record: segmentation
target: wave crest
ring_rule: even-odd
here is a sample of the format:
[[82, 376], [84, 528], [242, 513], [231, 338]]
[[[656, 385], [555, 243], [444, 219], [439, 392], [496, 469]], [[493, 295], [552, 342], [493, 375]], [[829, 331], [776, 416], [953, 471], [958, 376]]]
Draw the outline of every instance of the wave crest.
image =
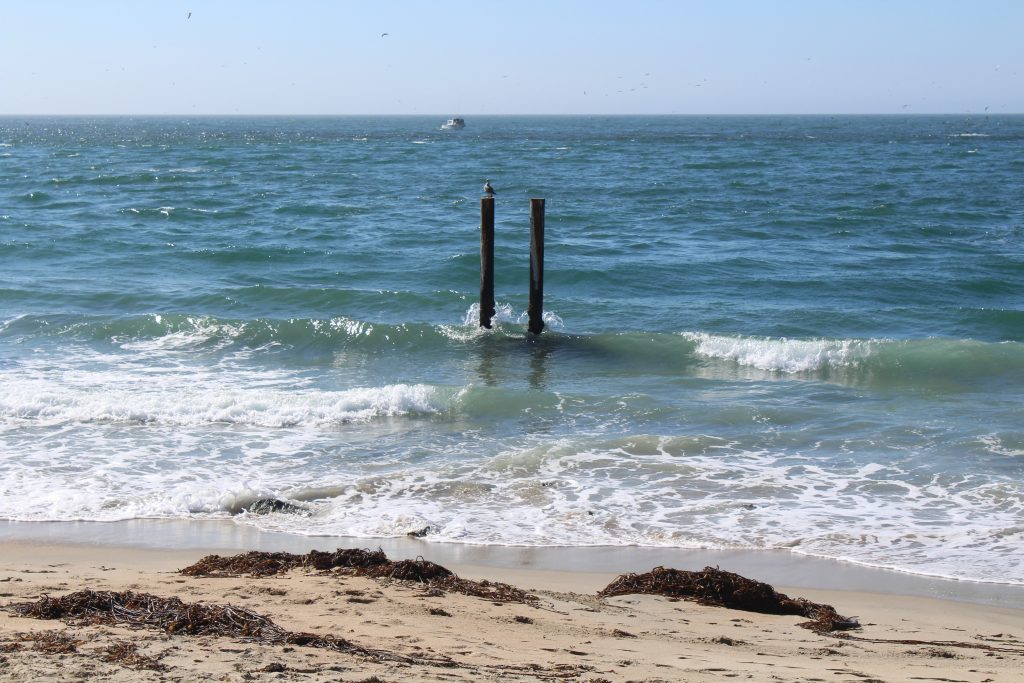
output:
[[771, 372], [796, 373], [816, 372], [828, 368], [839, 368], [859, 365], [874, 353], [880, 342], [876, 341], [813, 339], [809, 340], [778, 339], [759, 337], [713, 335], [700, 332], [685, 332], [681, 335], [695, 344], [695, 353], [702, 357], [734, 361], [740, 365]]
[[211, 385], [181, 391], [172, 386], [156, 387], [146, 390], [136, 387], [98, 392], [86, 387], [42, 381], [27, 380], [7, 383], [0, 393], [0, 418], [48, 424], [105, 422], [186, 426], [217, 424], [277, 428], [301, 426], [323, 428], [351, 422], [366, 422], [377, 418], [410, 415], [431, 415], [448, 410], [452, 403], [452, 394], [436, 386], [400, 384], [335, 391], [295, 391], [250, 389], [220, 390]]

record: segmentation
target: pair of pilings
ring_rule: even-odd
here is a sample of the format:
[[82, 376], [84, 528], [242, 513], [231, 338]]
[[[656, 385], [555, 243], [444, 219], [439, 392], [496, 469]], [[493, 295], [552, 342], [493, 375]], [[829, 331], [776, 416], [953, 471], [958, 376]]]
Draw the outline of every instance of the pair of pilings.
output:
[[[528, 327], [529, 332], [538, 336], [544, 328], [543, 313], [544, 216], [545, 198], [531, 198], [530, 251], [530, 282], [529, 286]], [[480, 285], [480, 326], [488, 329], [492, 328], [492, 320], [496, 312], [494, 294], [494, 196], [480, 198], [481, 218], [481, 262]]]

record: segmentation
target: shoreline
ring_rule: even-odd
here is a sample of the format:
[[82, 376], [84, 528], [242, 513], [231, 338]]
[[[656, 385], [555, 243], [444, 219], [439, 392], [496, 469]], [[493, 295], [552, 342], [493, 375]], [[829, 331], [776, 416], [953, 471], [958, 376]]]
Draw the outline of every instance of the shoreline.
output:
[[776, 586], [781, 590], [818, 590], [867, 593], [926, 598], [976, 604], [1024, 611], [1024, 585], [990, 583], [932, 577], [777, 550], [718, 550], [608, 546], [572, 547], [491, 546], [427, 542], [414, 538], [363, 538], [298, 535], [261, 530], [229, 520], [138, 519], [112, 522], [22, 522], [0, 521], [0, 547], [102, 547], [206, 554], [234, 554], [253, 550], [303, 553], [313, 550], [330, 551], [340, 548], [381, 548], [392, 559], [414, 559], [420, 556], [461, 573], [536, 571], [572, 575], [597, 575], [609, 577], [631, 572], [642, 573], [658, 566], [692, 570], [713, 566]]
[[[151, 520], [141, 524], [108, 523], [0, 524], [0, 680], [55, 682], [82, 678], [128, 683], [155, 681], [300, 681], [361, 683], [510, 681], [569, 681], [583, 683], [762, 680], [908, 681], [953, 680], [975, 683], [1015, 683], [1024, 667], [1024, 609], [888, 592], [898, 586], [859, 571], [817, 577], [817, 583], [840, 583], [844, 574], [876, 578], [875, 591], [790, 587], [840, 563], [805, 563], [805, 558], [757, 557], [757, 553], [690, 553], [676, 568], [698, 569], [716, 556], [723, 568], [760, 581], [802, 565], [803, 569], [773, 586], [787, 595], [833, 606], [841, 614], [859, 619], [861, 629], [823, 634], [801, 627], [804, 617], [740, 611], [657, 595], [631, 594], [600, 598], [596, 593], [614, 579], [625, 557], [615, 555], [602, 566], [593, 562], [608, 549], [525, 549], [452, 548], [399, 538], [379, 544], [352, 539], [284, 537], [226, 523]], [[537, 597], [537, 604], [430, 589], [423, 583], [368, 578], [348, 572], [297, 568], [267, 576], [186, 576], [180, 571], [208, 554], [237, 554], [258, 547], [266, 551], [386, 545], [391, 560], [425, 557], [470, 580], [508, 583]], [[146, 628], [88, 618], [38, 619], [17, 614], [13, 606], [87, 595], [129, 594], [159, 601], [181, 599], [187, 606], [267, 619], [300, 641], [263, 640], [249, 633], [193, 634], [171, 622]], [[309, 633], [342, 647], [309, 645]], [[630, 562], [648, 564], [654, 555], [642, 553]], [[244, 542], [251, 547], [220, 547]]]

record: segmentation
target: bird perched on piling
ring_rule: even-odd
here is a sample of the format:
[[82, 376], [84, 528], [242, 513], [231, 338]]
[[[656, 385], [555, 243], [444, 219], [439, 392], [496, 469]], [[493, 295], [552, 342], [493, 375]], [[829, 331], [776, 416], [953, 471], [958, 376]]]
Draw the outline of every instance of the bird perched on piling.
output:
[[489, 196], [487, 197], [492, 197], [496, 194], [488, 179], [486, 180], [482, 190]]

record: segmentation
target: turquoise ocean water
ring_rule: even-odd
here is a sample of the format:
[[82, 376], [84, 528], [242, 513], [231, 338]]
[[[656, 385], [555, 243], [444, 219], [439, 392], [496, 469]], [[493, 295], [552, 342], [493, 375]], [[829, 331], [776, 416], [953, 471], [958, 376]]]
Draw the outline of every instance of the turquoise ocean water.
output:
[[[468, 117], [465, 131], [439, 131], [443, 118], [0, 118], [0, 519], [28, 521], [230, 517], [238, 523], [297, 534], [380, 538], [428, 529], [424, 540], [477, 544], [776, 549], [937, 576], [1024, 585], [1024, 117]], [[497, 190], [496, 286], [500, 322], [492, 332], [477, 329], [480, 187], [488, 177]], [[530, 196], [547, 198], [545, 305], [548, 330], [536, 339], [526, 333]], [[268, 495], [300, 503], [310, 514], [248, 515], [246, 505]]]

